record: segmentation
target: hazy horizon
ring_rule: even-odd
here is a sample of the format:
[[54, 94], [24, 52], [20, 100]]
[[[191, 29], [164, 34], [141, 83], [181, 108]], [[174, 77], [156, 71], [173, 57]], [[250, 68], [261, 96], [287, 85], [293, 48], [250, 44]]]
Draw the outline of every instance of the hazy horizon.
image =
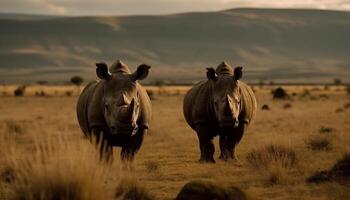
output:
[[203, 0], [150, 0], [139, 2], [135, 0], [119, 0], [115, 1], [111, 0], [98, 1], [88, 0], [87, 1], [79, 0], [73, 2], [65, 0], [61, 1], [55, 0], [6, 0], [1, 2], [0, 13], [28, 14], [45, 15], [78, 16], [82, 16], [91, 15], [95, 16], [108, 15], [156, 15], [171, 14], [187, 12], [200, 12], [217, 11], [236, 8], [244, 8], [299, 9], [312, 9], [327, 10], [350, 11], [350, 0], [289, 0], [280, 2], [265, 0], [221, 0], [217, 1]]

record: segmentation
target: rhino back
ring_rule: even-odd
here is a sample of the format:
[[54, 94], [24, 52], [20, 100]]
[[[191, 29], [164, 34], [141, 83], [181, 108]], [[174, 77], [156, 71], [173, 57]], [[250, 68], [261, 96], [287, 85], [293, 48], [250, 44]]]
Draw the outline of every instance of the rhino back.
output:
[[254, 93], [250, 87], [246, 84], [243, 82], [239, 81], [239, 85], [241, 92], [242, 108], [241, 112], [239, 116], [240, 120], [242, 120], [249, 124], [251, 123], [255, 116], [257, 108], [257, 104], [256, 99]]
[[97, 84], [97, 82], [93, 82], [91, 83], [90, 83], [84, 88], [79, 97], [78, 100], [76, 108], [77, 116], [79, 124], [81, 128], [85, 135], [87, 135], [89, 132], [88, 112], [88, 108], [93, 94]]
[[151, 101], [145, 89], [139, 84], [137, 84], [137, 88], [140, 100], [140, 107], [141, 111], [140, 116], [138, 120], [139, 125], [143, 125], [147, 127], [148, 128], [150, 121], [152, 117], [152, 112]]
[[211, 123], [213, 120], [212, 110], [211, 110], [210, 106], [211, 86], [209, 81], [202, 81], [193, 86], [187, 93], [184, 98], [183, 109], [185, 119], [187, 122], [191, 127], [191, 128], [195, 130], [195, 126], [200, 123]]

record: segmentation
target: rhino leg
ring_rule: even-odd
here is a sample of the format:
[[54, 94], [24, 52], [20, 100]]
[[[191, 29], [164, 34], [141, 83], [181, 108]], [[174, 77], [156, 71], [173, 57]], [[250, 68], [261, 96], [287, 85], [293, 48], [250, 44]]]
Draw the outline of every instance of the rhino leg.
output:
[[113, 159], [113, 148], [109, 143], [105, 133], [104, 133], [102, 129], [96, 127], [92, 129], [90, 139], [93, 143], [95, 143], [96, 148], [98, 148], [100, 153], [100, 159], [108, 163], [112, 163]]
[[215, 148], [213, 142], [213, 138], [210, 134], [210, 132], [208, 128], [204, 126], [198, 126], [197, 131], [196, 130], [199, 140], [200, 149], [201, 153], [200, 162], [216, 163], [213, 157], [214, 156]]
[[122, 161], [124, 161], [128, 162], [133, 161], [135, 154], [137, 153], [141, 146], [143, 141], [144, 134], [146, 134], [148, 129], [141, 129], [133, 136], [128, 144], [122, 147], [121, 153], [121, 157]]
[[[223, 145], [223, 149], [221, 153], [222, 154], [224, 154], [222, 158], [224, 160], [232, 159], [234, 160], [238, 160], [236, 155], [235, 154], [235, 148], [236, 146], [240, 141], [241, 140], [247, 126], [247, 124], [243, 123], [242, 123], [236, 128], [235, 128], [233, 132], [226, 137]], [[221, 141], [220, 143], [220, 148], [221, 146]], [[221, 140], [221, 137], [220, 138]]]
[[104, 131], [98, 128], [93, 128], [92, 131], [92, 136], [95, 144], [98, 149], [99, 147], [100, 159], [108, 163], [112, 163], [113, 157], [113, 149], [111, 145], [109, 143], [106, 133], [102, 132]]
[[230, 152], [228, 146], [227, 147], [228, 141], [228, 136], [226, 135], [220, 135], [219, 137], [219, 141], [220, 151], [221, 151], [219, 159], [226, 161], [228, 160], [230, 156]]

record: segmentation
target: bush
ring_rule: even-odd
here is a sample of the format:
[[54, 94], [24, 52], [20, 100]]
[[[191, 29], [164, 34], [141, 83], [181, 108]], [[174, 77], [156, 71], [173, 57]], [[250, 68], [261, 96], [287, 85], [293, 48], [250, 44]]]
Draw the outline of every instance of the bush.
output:
[[73, 92], [71, 91], [66, 91], [65, 94], [67, 94], [65, 95], [69, 97], [72, 96]]
[[80, 86], [84, 81], [84, 79], [82, 77], [78, 76], [73, 76], [70, 81], [71, 83], [77, 86]]
[[138, 186], [136, 182], [132, 180], [128, 179], [129, 180], [126, 179], [122, 180], [118, 186], [117, 186], [115, 194], [116, 199], [121, 200], [153, 200], [154, 198], [145, 188]]
[[293, 106], [289, 103], [285, 104], [283, 106], [284, 109], [288, 109], [292, 107]]
[[47, 95], [46, 94], [43, 90], [39, 92], [37, 92], [39, 91], [35, 92], [35, 96], [39, 96], [43, 97]]
[[263, 110], [270, 110], [270, 107], [266, 104], [265, 104], [260, 108]]
[[322, 126], [319, 130], [320, 133], [329, 133], [334, 132], [334, 129], [330, 127], [328, 127]]
[[306, 142], [308, 148], [312, 150], [325, 151], [327, 151], [331, 149], [331, 142], [328, 138], [324, 137], [316, 136], [311, 136]]
[[350, 102], [344, 104], [344, 108], [346, 109], [350, 108]]
[[24, 85], [22, 86], [17, 87], [14, 91], [14, 96], [24, 96], [26, 88], [26, 86]]
[[239, 188], [235, 187], [223, 187], [219, 185], [217, 185], [207, 181], [192, 181], [190, 182], [185, 184], [177, 196], [175, 200], [207, 200], [211, 199], [220, 200], [244, 200], [248, 199], [247, 195], [241, 190]]
[[289, 99], [289, 94], [288, 96], [287, 92], [281, 87], [276, 88], [278, 89], [272, 90], [273, 98], [274, 99]]
[[159, 163], [155, 161], [148, 161], [145, 163], [146, 169], [146, 171], [150, 173], [154, 172], [158, 172], [160, 168]]
[[5, 126], [5, 129], [7, 133], [11, 135], [16, 134], [22, 134], [24, 131], [23, 127], [18, 123], [16, 121], [10, 120], [8, 120], [4, 122]]

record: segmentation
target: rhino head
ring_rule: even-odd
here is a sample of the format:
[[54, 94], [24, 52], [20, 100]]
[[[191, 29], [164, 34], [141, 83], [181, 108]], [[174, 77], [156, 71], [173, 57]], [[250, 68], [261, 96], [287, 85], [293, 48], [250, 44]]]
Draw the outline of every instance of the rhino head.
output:
[[212, 89], [211, 104], [213, 108], [217, 122], [220, 128], [225, 129], [234, 128], [238, 127], [239, 123], [238, 117], [240, 113], [241, 109], [241, 95], [238, 80], [242, 78], [242, 67], [237, 67], [233, 70], [227, 63], [223, 62], [218, 66], [216, 70], [212, 68], [207, 68], [207, 76], [209, 80], [212, 84]]
[[135, 135], [138, 129], [137, 121], [140, 114], [140, 97], [137, 88], [137, 80], [141, 80], [146, 78], [149, 72], [150, 66], [145, 64], [140, 65], [134, 73], [131, 73], [125, 64], [118, 60], [117, 62], [113, 64], [109, 71], [106, 64], [102, 63], [97, 63], [96, 74], [104, 82], [103, 109], [104, 117], [111, 134], [115, 135], [120, 134], [132, 136]]

